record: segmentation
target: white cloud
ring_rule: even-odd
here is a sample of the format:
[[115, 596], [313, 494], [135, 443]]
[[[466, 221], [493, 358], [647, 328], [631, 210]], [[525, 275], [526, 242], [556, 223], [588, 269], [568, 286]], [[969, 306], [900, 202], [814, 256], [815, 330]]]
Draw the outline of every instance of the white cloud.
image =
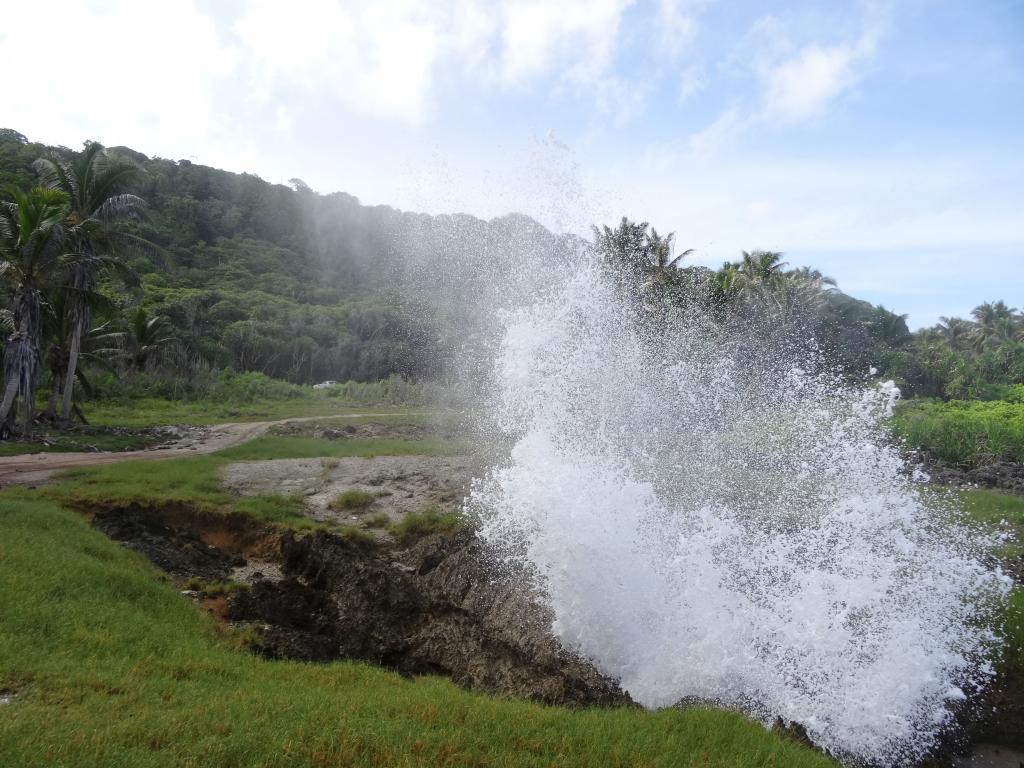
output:
[[856, 84], [863, 75], [865, 66], [875, 54], [882, 31], [877, 20], [868, 23], [859, 38], [854, 43], [842, 43], [829, 46], [814, 44], [807, 45], [795, 55], [766, 68], [762, 75], [763, 98], [762, 115], [764, 119], [795, 123], [820, 116], [833, 100]]
[[250, 93], [254, 98], [265, 101], [277, 100], [286, 92], [320, 92], [357, 113], [416, 120], [423, 115], [432, 80], [432, 70], [440, 48], [440, 35], [436, 22], [424, 8], [406, 2], [341, 3], [330, 0], [309, 0], [299, 13], [294, 6], [272, 0], [250, 0], [233, 28], [244, 52], [246, 64], [250, 71]]
[[815, 41], [801, 46], [795, 46], [785, 25], [775, 16], [766, 16], [757, 21], [726, 61], [725, 69], [735, 75], [751, 74], [755, 82], [755, 101], [744, 109], [735, 104], [725, 109], [713, 123], [690, 137], [689, 147], [692, 152], [711, 153], [727, 142], [735, 140], [747, 131], [760, 126], [786, 126], [805, 122], [823, 116], [834, 102], [860, 82], [869, 67], [888, 28], [888, 16], [883, 6], [865, 6], [860, 33], [855, 39], [828, 44]]
[[521, 84], [547, 71], [558, 62], [562, 63], [567, 77], [578, 82], [592, 83], [605, 74], [611, 64], [619, 34], [620, 17], [633, 0], [563, 0], [557, 3], [546, 0], [518, 0], [504, 3], [500, 15], [502, 19], [500, 75], [505, 84]]
[[663, 53], [670, 56], [678, 56], [692, 42], [696, 35], [698, 26], [695, 16], [696, 8], [706, 3], [693, 0], [658, 0], [657, 27], [660, 32], [660, 44]]
[[296, 90], [322, 94], [341, 103], [349, 112], [419, 122], [430, 112], [436, 70], [443, 64], [452, 64], [459, 75], [489, 87], [528, 87], [543, 76], [586, 87], [602, 86], [615, 55], [622, 13], [633, 0], [568, 0], [557, 4], [541, 0], [504, 0], [496, 5], [475, 0], [440, 3], [427, 0], [376, 0], [373, 4], [338, 0], [309, 0], [298, 14], [293, 7], [274, 0], [248, 0], [233, 28], [251, 77], [248, 85], [253, 99], [269, 101]]
[[[225, 128], [218, 91], [238, 65], [236, 52], [222, 38], [211, 19], [199, 11], [191, 0], [155, 3], [112, 0], [101, 5], [71, 1], [47, 3], [43, 18], [38, 4], [18, 3], [4, 8], [4, 23], [0, 30], [0, 64], [5, 72], [21, 74], [7, 78], [3, 122], [34, 138], [77, 146], [87, 137], [113, 144], [127, 142], [138, 136], [146, 136], [151, 150], [202, 139]], [[29, 30], [45, 30], [44, 39]]]

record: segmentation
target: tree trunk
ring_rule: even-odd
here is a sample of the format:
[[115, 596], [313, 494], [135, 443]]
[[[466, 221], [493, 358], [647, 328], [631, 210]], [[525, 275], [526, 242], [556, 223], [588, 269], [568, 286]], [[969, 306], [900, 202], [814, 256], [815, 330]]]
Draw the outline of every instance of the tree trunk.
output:
[[28, 436], [31, 434], [34, 415], [34, 399], [32, 391], [23, 398], [22, 406], [23, 412], [23, 435]]
[[45, 419], [51, 423], [56, 420], [58, 400], [62, 391], [63, 380], [60, 374], [55, 371], [51, 372], [52, 377], [51, 388], [45, 413]]
[[74, 387], [83, 331], [83, 319], [80, 314], [73, 327], [67, 371], [65, 375], [61, 420], [65, 422], [70, 422]]
[[7, 423], [9, 414], [11, 413], [18, 390], [19, 381], [17, 376], [10, 376], [5, 389], [3, 399], [0, 403], [0, 424]]

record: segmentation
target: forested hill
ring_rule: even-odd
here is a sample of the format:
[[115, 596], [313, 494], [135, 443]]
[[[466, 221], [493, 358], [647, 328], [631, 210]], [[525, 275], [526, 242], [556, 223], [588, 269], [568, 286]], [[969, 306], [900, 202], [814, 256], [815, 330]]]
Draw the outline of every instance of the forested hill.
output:
[[[391, 375], [437, 379], [450, 375], [466, 329], [480, 327], [468, 314], [482, 309], [479, 296], [492, 288], [489, 278], [520, 261], [523, 249], [538, 249], [547, 260], [572, 260], [579, 238], [553, 235], [529, 217], [513, 214], [488, 222], [466, 215], [430, 216], [363, 204], [347, 193], [318, 194], [296, 178], [287, 187], [181, 160], [152, 158], [127, 147], [110, 150], [132, 159], [143, 169], [133, 190], [147, 202], [147, 216], [123, 225], [155, 246], [126, 257], [142, 281], [136, 288], [106, 277], [99, 288], [111, 301], [94, 309], [93, 328], [125, 330], [135, 352], [115, 355], [119, 367], [139, 371], [161, 365], [166, 374], [188, 378], [191, 372], [224, 369], [254, 371], [300, 383], [334, 380], [374, 380]], [[812, 270], [785, 270], [779, 254], [756, 251], [716, 271], [685, 264], [664, 268], [666, 242], [645, 225], [625, 221], [597, 236], [619, 269], [633, 263], [658, 286], [700, 282], [705, 297], [741, 308], [760, 304], [772, 310], [799, 302], [814, 306], [813, 325], [807, 328], [839, 366], [863, 374], [872, 366], [896, 378], [910, 393], [943, 397], [999, 396], [998, 388], [1020, 382], [1024, 373], [1024, 322], [1001, 302], [979, 306], [974, 321], [958, 320], [911, 335], [902, 316], [845, 295]], [[0, 190], [28, 190], [39, 182], [33, 162], [56, 151], [69, 159], [81, 152], [34, 143], [12, 129], [0, 130]], [[0, 285], [6, 307], [11, 286]], [[97, 337], [97, 359], [104, 343]], [[145, 351], [159, 345], [159, 356]]]
[[[151, 158], [130, 148], [110, 148], [135, 160], [145, 172], [135, 190], [149, 205], [146, 219], [130, 224], [132, 231], [160, 248], [132, 256], [128, 261], [142, 278], [141, 290], [128, 291], [114, 284], [104, 287], [121, 304], [141, 303], [151, 317], [161, 315], [190, 358], [177, 362], [260, 372], [298, 382], [331, 380], [372, 380], [395, 374], [413, 377], [439, 375], [451, 345], [436, 326], [450, 320], [437, 314], [458, 312], [457, 295], [473, 289], [474, 274], [483, 274], [481, 259], [503, 259], [527, 231], [532, 242], [557, 239], [527, 217], [509, 216], [487, 222], [468, 216], [426, 216], [361, 205], [355, 197], [343, 193], [317, 194], [296, 178], [290, 186], [270, 184], [251, 174], [236, 174], [182, 160]], [[31, 142], [10, 129], [0, 131], [0, 189], [15, 187], [25, 190], [37, 183], [33, 162], [54, 149], [70, 157], [74, 151]], [[437, 302], [438, 292], [450, 291], [452, 301]], [[413, 270], [420, 293], [409, 290]]]

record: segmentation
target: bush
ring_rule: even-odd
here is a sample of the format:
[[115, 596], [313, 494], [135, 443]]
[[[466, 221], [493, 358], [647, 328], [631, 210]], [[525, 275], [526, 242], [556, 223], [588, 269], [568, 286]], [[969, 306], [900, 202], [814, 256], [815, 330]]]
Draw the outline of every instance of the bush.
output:
[[391, 376], [379, 381], [369, 382], [349, 381], [328, 386], [323, 391], [327, 397], [345, 402], [366, 405], [421, 405], [428, 401], [430, 396], [425, 385], [409, 381], [399, 376]]
[[446, 512], [435, 506], [431, 506], [422, 511], [408, 514], [399, 522], [391, 526], [390, 531], [402, 545], [409, 545], [426, 536], [436, 533], [449, 533], [457, 531], [464, 527], [465, 522], [462, 516], [453, 512]]
[[377, 495], [357, 489], [350, 489], [340, 494], [329, 503], [329, 508], [336, 511], [358, 509], [364, 509], [371, 505], [376, 499]]
[[119, 376], [110, 373], [96, 381], [94, 399], [101, 400], [129, 401], [147, 398], [175, 401], [193, 402], [207, 400], [228, 404], [247, 404], [262, 400], [287, 400], [312, 396], [312, 389], [269, 377], [261, 373], [239, 373], [229, 370], [199, 372], [187, 377], [150, 372]]
[[975, 466], [997, 460], [1024, 461], [1024, 403], [1000, 401], [907, 401], [899, 406], [894, 414], [893, 427], [909, 448], [924, 451], [945, 462], [966, 466]]

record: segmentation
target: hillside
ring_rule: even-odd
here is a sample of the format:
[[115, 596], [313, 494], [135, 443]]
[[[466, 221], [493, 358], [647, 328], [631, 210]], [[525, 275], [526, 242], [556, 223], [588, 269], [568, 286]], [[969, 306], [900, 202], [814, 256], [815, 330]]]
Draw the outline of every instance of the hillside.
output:
[[[448, 382], [464, 368], [467, 346], [479, 343], [494, 306], [506, 299], [496, 277], [528, 261], [523, 252], [541, 253], [550, 264], [570, 263], [585, 244], [578, 237], [552, 234], [528, 217], [513, 214], [486, 222], [468, 215], [431, 216], [364, 204], [346, 193], [318, 194], [297, 178], [288, 187], [190, 162], [153, 157], [120, 146], [110, 153], [131, 159], [142, 169], [131, 190], [146, 202], [145, 215], [121, 226], [150, 244], [124, 254], [141, 281], [135, 286], [104, 276], [93, 324], [107, 331], [128, 331], [134, 316], [140, 328], [151, 320], [160, 349], [136, 355], [129, 365], [118, 355], [116, 367], [121, 373], [156, 371], [157, 392], [179, 392], [212, 370], [256, 372], [295, 383], [378, 380], [390, 376]], [[815, 338], [826, 362], [858, 380], [870, 371], [896, 379], [906, 394], [946, 398], [998, 398], [1006, 387], [1024, 381], [1020, 317], [1000, 302], [979, 306], [974, 321], [957, 319], [912, 335], [900, 314], [849, 296], [813, 270], [782, 270], [781, 254], [753, 250], [750, 262], [727, 262], [718, 272], [680, 262], [657, 280], [692, 287], [672, 296], [670, 304], [695, 303], [693, 285], [699, 285], [712, 304], [757, 308], [759, 333], [774, 333], [800, 315], [800, 334]], [[38, 180], [32, 163], [44, 156], [80, 157], [82, 153], [32, 142], [14, 130], [0, 130], [0, 189], [30, 189]], [[656, 246], [646, 226], [624, 220], [617, 230], [605, 229], [621, 252], [611, 260], [616, 270], [639, 258], [642, 273], [649, 276]], [[127, 377], [106, 377], [96, 368], [97, 391], [124, 392]], [[104, 336], [91, 344], [99, 351], [110, 345]], [[7, 307], [11, 285], [0, 286]], [[763, 254], [776, 260], [758, 267]]]

